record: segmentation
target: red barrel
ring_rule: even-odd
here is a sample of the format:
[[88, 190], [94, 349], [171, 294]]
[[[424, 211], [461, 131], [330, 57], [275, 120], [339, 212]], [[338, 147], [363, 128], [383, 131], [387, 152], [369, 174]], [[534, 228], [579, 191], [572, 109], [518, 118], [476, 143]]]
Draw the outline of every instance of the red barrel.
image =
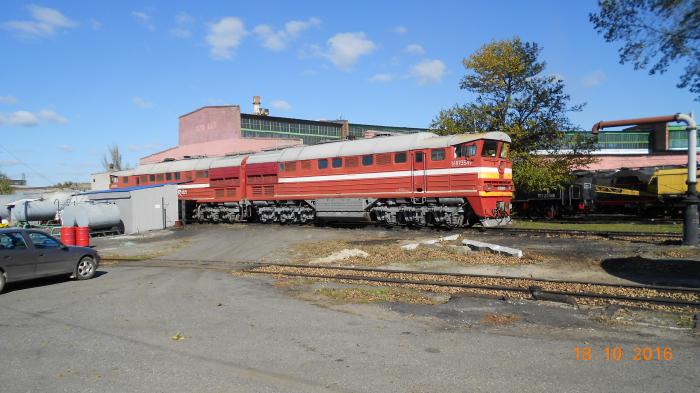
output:
[[90, 231], [89, 227], [76, 227], [75, 232], [76, 230], [76, 245], [78, 246], [85, 247], [89, 247], [90, 243]]
[[61, 227], [60, 232], [60, 237], [61, 241], [64, 245], [71, 246], [75, 245], [76, 243], [76, 234], [75, 227], [70, 226], [72, 227]]

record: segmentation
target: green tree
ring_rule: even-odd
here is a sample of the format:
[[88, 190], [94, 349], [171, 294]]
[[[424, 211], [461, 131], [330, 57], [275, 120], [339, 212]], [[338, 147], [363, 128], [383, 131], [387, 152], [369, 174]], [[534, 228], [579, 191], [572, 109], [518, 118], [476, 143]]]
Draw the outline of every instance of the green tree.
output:
[[0, 194], [5, 195], [14, 193], [14, 189], [11, 184], [9, 179], [5, 174], [1, 173], [0, 174]]
[[460, 88], [473, 94], [473, 102], [462, 105], [458, 104], [441, 111], [433, 121], [431, 126], [438, 134], [452, 134], [470, 132], [504, 131], [512, 138], [511, 157], [513, 164], [514, 182], [519, 189], [536, 190], [552, 187], [568, 179], [573, 169], [590, 164], [593, 160], [589, 153], [593, 146], [593, 138], [586, 134], [565, 138], [564, 131], [573, 130], [568, 113], [582, 110], [582, 105], [570, 105], [570, 95], [565, 93], [563, 81], [555, 76], [543, 75], [546, 63], [538, 59], [541, 51], [536, 43], [523, 42], [517, 37], [512, 39], [490, 42], [462, 61], [467, 73], [460, 82]]
[[700, 102], [700, 0], [598, 0], [600, 11], [589, 15], [589, 19], [594, 25], [597, 32], [603, 34], [607, 42], [619, 42], [623, 44], [619, 51], [620, 64], [632, 62], [635, 70], [649, 68], [649, 74], [664, 73], [672, 62], [685, 61], [685, 68], [677, 87], [688, 88], [692, 93], [697, 94], [696, 100]]

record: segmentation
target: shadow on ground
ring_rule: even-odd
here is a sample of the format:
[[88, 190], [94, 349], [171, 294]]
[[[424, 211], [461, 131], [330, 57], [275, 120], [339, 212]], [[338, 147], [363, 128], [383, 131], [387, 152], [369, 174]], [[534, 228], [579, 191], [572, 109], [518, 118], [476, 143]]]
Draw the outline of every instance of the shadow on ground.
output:
[[679, 286], [700, 288], [700, 261], [688, 260], [666, 259], [649, 259], [637, 256], [635, 257], [606, 259], [602, 261], [601, 266], [606, 272], [614, 276], [642, 284], [651, 285]]
[[[45, 286], [63, 283], [69, 281], [73, 281], [69, 275], [61, 275], [57, 276], [47, 277], [41, 278], [28, 280], [24, 281], [7, 283], [3, 291], [5, 293], [28, 289]], [[108, 274], [108, 272], [98, 270], [93, 278], [96, 279], [104, 275]]]

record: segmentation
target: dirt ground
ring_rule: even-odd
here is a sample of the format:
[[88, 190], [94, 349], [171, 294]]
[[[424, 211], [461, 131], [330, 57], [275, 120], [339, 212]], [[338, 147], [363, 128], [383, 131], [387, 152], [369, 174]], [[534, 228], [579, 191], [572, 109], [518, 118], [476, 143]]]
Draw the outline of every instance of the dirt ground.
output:
[[[318, 265], [368, 266], [393, 269], [490, 274], [551, 279], [689, 286], [700, 286], [700, 249], [681, 246], [665, 239], [610, 239], [587, 236], [576, 237], [482, 232], [471, 230], [452, 231], [389, 229], [373, 227], [347, 228], [304, 226], [287, 226], [252, 224], [229, 225], [189, 225], [185, 229], [150, 232], [143, 235], [93, 239], [93, 244], [105, 259], [126, 258], [184, 264], [195, 264], [228, 268], [237, 264], [256, 263], [296, 263]], [[463, 239], [479, 240], [523, 250], [523, 258], [517, 258], [483, 252], [471, 252], [460, 245]], [[402, 246], [419, 244], [414, 250], [405, 250]], [[455, 235], [458, 239], [437, 241]], [[347, 252], [353, 256], [342, 259]], [[354, 253], [367, 254], [358, 257]]]

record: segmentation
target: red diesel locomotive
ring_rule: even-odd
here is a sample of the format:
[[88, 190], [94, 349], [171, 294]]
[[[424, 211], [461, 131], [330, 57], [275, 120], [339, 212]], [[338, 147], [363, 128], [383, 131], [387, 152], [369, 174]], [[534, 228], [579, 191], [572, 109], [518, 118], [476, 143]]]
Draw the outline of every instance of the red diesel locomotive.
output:
[[142, 165], [134, 169], [111, 174], [111, 189], [153, 184], [176, 183], [186, 218], [203, 222], [233, 222], [246, 221], [290, 223], [303, 223], [315, 221], [349, 221], [372, 222], [392, 225], [457, 227], [479, 223], [485, 226], [502, 225], [509, 222], [513, 188], [511, 163], [508, 158], [510, 138], [502, 132], [440, 136], [428, 132], [405, 135], [329, 143], [232, 156], [196, 158]]

